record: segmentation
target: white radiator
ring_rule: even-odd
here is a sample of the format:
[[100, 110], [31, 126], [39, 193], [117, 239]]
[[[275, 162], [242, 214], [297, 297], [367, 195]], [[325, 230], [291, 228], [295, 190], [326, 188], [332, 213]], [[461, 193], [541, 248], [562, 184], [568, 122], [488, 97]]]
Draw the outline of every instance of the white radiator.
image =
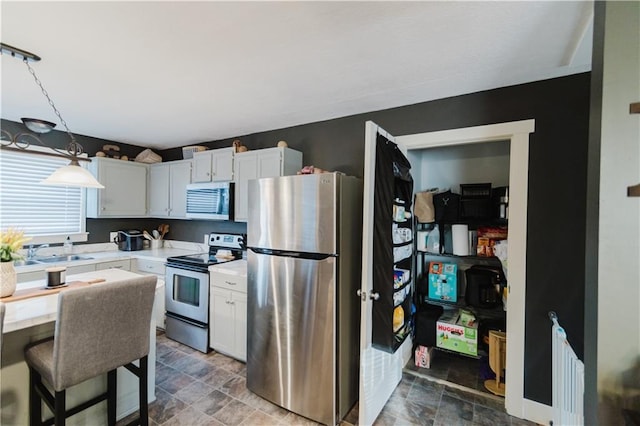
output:
[[549, 312], [549, 316], [553, 323], [552, 332], [552, 380], [553, 426], [575, 426], [584, 424], [584, 364], [578, 358], [568, 342], [566, 332], [559, 324], [555, 312]]

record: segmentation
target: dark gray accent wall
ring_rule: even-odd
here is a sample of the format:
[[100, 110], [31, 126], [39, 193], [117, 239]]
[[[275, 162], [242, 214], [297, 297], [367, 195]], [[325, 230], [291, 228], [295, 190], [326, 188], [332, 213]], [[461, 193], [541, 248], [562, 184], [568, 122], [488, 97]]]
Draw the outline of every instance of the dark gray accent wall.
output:
[[[335, 170], [362, 177], [364, 150], [364, 122], [371, 119], [393, 135], [402, 135], [528, 119], [535, 119], [536, 128], [530, 143], [527, 245], [527, 274], [525, 344], [525, 398], [551, 405], [551, 325], [547, 315], [550, 310], [556, 311], [579, 357], [584, 358], [584, 311], [586, 194], [590, 93], [590, 72], [576, 75], [492, 90], [380, 111], [238, 137], [250, 149], [272, 147], [280, 140], [286, 140], [291, 147], [304, 152], [304, 164]], [[175, 149], [161, 152], [164, 158], [181, 159], [181, 150]], [[204, 143], [212, 148], [231, 146], [233, 139]]]
[[[584, 355], [585, 249], [587, 162], [589, 130], [590, 72], [570, 76], [492, 90], [396, 108], [238, 137], [250, 150], [275, 146], [279, 140], [286, 140], [290, 147], [303, 152], [305, 164], [362, 177], [364, 165], [364, 122], [371, 119], [394, 135], [402, 135], [535, 118], [536, 128], [530, 142], [527, 244], [527, 282], [525, 318], [525, 398], [551, 405], [551, 326], [547, 315], [549, 310], [555, 310], [567, 332], [571, 343], [580, 358]], [[151, 219], [124, 221], [99, 219], [87, 221], [91, 242], [106, 241], [109, 231], [130, 227], [151, 229], [164, 221], [172, 226], [168, 238], [202, 242], [204, 233], [225, 229], [244, 232], [246, 225], [211, 221], [171, 221]], [[160, 152], [165, 161], [183, 158], [179, 148]], [[214, 148], [231, 146], [232, 139], [202, 143]], [[98, 150], [90, 146], [84, 146], [90, 154]]]

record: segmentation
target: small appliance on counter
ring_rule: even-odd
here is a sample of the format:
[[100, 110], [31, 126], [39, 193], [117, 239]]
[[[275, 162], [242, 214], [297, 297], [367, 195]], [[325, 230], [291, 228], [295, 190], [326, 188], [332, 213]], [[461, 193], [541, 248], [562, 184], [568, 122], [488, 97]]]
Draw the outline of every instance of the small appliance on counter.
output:
[[143, 243], [144, 239], [143, 232], [139, 230], [119, 230], [116, 239], [113, 241], [118, 245], [118, 249], [122, 251], [137, 251], [143, 249]]

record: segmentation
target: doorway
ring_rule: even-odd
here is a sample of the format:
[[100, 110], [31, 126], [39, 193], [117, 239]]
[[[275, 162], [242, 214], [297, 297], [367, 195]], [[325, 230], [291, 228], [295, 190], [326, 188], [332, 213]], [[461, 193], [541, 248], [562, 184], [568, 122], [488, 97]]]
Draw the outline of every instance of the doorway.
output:
[[506, 385], [505, 406], [509, 414], [519, 417], [523, 416], [524, 384], [524, 328], [526, 281], [526, 247], [529, 135], [536, 128], [534, 119], [514, 122], [401, 136], [396, 138], [396, 143], [405, 148], [410, 161], [413, 154], [425, 149], [438, 147], [477, 144], [502, 141], [509, 141], [509, 220], [508, 253], [509, 264], [507, 281], [508, 285], [507, 330], [509, 341], [507, 348], [507, 359], [509, 374]]
[[[524, 319], [526, 286], [526, 244], [529, 136], [534, 130], [536, 122], [532, 119], [513, 122], [409, 135], [397, 137], [390, 135], [374, 123], [367, 122], [365, 146], [365, 194], [364, 229], [372, 225], [373, 215], [367, 206], [372, 204], [372, 183], [375, 172], [369, 165], [376, 156], [372, 152], [377, 135], [383, 135], [389, 140], [396, 143], [409, 159], [421, 150], [429, 148], [505, 141], [509, 141], [509, 220], [508, 255], [509, 263], [507, 283], [508, 298], [507, 315], [507, 334], [510, 338], [506, 356], [509, 373], [506, 385], [505, 407], [508, 414], [522, 418], [531, 417], [525, 412], [524, 387]], [[371, 314], [373, 301], [363, 296], [361, 340], [360, 419], [374, 419], [399, 381], [404, 367], [411, 357], [411, 352], [404, 343], [394, 354], [386, 354], [371, 346]], [[363, 239], [363, 272], [362, 295], [371, 294], [370, 265], [366, 255], [373, 241]]]

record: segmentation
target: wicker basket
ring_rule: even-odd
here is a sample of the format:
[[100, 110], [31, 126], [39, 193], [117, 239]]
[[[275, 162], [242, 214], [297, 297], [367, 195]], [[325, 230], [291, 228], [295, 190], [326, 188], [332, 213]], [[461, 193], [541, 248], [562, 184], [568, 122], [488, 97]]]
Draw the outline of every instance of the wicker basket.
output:
[[150, 149], [146, 149], [136, 156], [135, 161], [144, 163], [149, 164], [157, 163], [162, 162], [162, 157], [154, 152]]
[[192, 159], [193, 157], [194, 152], [199, 152], [207, 150], [207, 147], [203, 146], [186, 146], [182, 148], [183, 155], [183, 159]]

